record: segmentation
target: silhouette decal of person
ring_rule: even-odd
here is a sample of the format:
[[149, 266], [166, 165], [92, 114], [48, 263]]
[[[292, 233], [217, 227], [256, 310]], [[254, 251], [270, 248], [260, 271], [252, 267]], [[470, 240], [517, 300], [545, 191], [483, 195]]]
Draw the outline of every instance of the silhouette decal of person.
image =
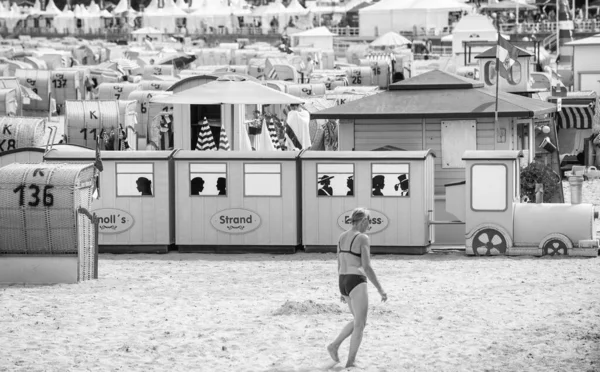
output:
[[226, 189], [227, 185], [226, 178], [222, 177], [218, 177], [216, 186], [219, 191], [218, 195], [227, 195]]
[[347, 196], [353, 196], [354, 182], [353, 176], [349, 176], [347, 179], [347, 185], [348, 189]]
[[384, 195], [381, 190], [383, 189], [385, 185], [384, 181], [385, 179], [383, 175], [377, 175], [373, 177], [372, 182], [372, 189], [373, 187], [372, 194], [374, 196], [382, 196]]
[[333, 191], [331, 186], [330, 185], [330, 180], [335, 177], [333, 176], [324, 175], [320, 177], [319, 178], [318, 183], [322, 186], [318, 191], [318, 195], [321, 196], [331, 196], [333, 195]]
[[152, 186], [151, 188], [152, 181], [145, 177], [139, 177], [136, 181], [137, 186], [137, 190], [141, 193], [142, 196], [147, 195], [152, 195]]
[[402, 192], [401, 191], [401, 196], [408, 196], [409, 194], [408, 190], [409, 188], [409, 182], [407, 177], [406, 174], [402, 174], [398, 176], [399, 183], [395, 185], [394, 184], [394, 188], [397, 192], [399, 187], [400, 188]]
[[205, 181], [200, 177], [196, 177], [191, 180], [191, 186], [190, 184], [191, 190], [191, 195], [199, 195], [204, 189], [204, 185]]

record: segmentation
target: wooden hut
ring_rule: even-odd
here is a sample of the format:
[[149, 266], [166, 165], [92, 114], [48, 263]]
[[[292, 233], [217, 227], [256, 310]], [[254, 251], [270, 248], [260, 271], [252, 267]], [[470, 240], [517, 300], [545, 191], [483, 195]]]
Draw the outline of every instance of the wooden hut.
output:
[[[91, 208], [101, 219], [99, 227], [99, 251], [110, 253], [167, 253], [174, 243], [174, 198], [172, 166], [172, 158], [174, 151], [102, 151], [101, 156], [104, 169], [100, 176], [99, 198], [93, 201]], [[73, 163], [92, 161], [95, 157], [95, 152], [91, 150], [84, 150], [56, 148], [48, 152], [45, 157], [46, 162]]]
[[200, 251], [233, 253], [254, 251], [274, 253], [294, 253], [301, 242], [299, 226], [300, 218], [299, 192], [297, 161], [297, 152], [272, 152], [268, 153], [219, 151], [186, 151], [180, 150], [174, 155], [175, 198], [176, 244], [180, 252], [196, 252]]
[[[445, 211], [445, 184], [465, 181], [463, 154], [466, 150], [523, 150], [528, 153], [527, 162], [531, 162], [535, 154], [534, 120], [543, 118], [556, 111], [556, 106], [534, 99], [501, 92], [498, 97], [498, 122], [494, 121], [495, 91], [484, 87], [482, 83], [436, 70], [390, 85], [390, 90], [311, 114], [311, 119], [340, 119], [339, 134], [339, 150], [373, 150], [387, 146], [392, 146], [408, 151], [432, 150], [435, 154], [435, 221], [451, 221], [457, 219]], [[464, 244], [464, 226], [438, 224], [436, 228], [435, 242], [442, 244]]]
[[371, 214], [371, 224], [367, 233], [370, 237], [372, 253], [427, 254], [434, 239], [429, 223], [430, 214], [423, 212], [434, 209], [434, 189], [433, 185], [434, 163], [435, 154], [429, 151], [392, 151], [388, 152], [346, 151], [325, 152], [321, 151], [305, 151], [300, 156], [302, 175], [302, 217], [303, 243], [307, 252], [316, 251], [336, 252], [336, 245], [340, 233], [351, 227], [351, 215], [353, 208], [366, 206]]

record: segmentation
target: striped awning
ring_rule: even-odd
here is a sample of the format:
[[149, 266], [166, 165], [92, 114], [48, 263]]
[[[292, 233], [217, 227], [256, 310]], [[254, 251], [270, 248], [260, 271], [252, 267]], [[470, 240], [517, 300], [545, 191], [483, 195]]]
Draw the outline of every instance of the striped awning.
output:
[[582, 105], [580, 106], [563, 106], [560, 112], [558, 112], [557, 119], [557, 124], [558, 128], [569, 129], [592, 129], [594, 110], [590, 105]]

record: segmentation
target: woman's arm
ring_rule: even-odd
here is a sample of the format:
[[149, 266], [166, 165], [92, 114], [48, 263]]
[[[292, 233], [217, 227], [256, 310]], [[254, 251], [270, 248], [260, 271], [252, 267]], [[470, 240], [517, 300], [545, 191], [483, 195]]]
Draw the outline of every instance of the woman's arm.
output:
[[379, 282], [375, 273], [371, 265], [370, 254], [370, 245], [369, 238], [365, 234], [361, 234], [358, 239], [361, 249], [361, 260], [362, 266], [368, 278], [373, 284], [375, 286], [382, 297], [383, 300], [387, 299], [387, 296], [383, 288]]

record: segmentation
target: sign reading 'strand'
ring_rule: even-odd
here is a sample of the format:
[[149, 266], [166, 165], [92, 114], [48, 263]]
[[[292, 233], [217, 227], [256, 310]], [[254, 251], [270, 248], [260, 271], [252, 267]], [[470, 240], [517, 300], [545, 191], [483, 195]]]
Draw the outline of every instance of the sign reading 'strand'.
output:
[[[370, 216], [370, 224], [368, 230], [365, 232], [368, 234], [374, 234], [382, 231], [386, 229], [389, 224], [389, 219], [385, 215], [380, 212], [370, 209], [369, 208]], [[344, 231], [352, 227], [352, 210], [351, 210], [344, 213], [338, 217], [338, 224]]]
[[244, 209], [228, 209], [219, 212], [212, 216], [211, 223], [214, 228], [219, 231], [231, 234], [238, 234], [251, 232], [259, 227], [261, 222], [259, 215], [251, 211]]
[[99, 232], [106, 234], [116, 234], [124, 232], [130, 229], [134, 224], [134, 218], [127, 212], [118, 209], [108, 208], [104, 208], [93, 211], [99, 219]]

